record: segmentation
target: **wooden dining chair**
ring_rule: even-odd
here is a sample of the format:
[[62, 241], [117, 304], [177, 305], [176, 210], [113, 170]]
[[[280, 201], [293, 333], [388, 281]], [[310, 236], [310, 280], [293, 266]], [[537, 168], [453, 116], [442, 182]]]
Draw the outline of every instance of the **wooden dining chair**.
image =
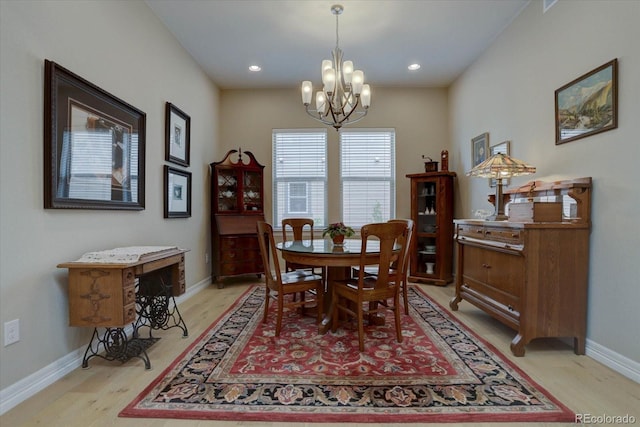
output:
[[[277, 304], [276, 328], [275, 335], [279, 337], [284, 309], [297, 309], [312, 304], [317, 305], [317, 322], [321, 322], [322, 316], [324, 285], [322, 276], [316, 275], [311, 272], [299, 270], [288, 272], [282, 272], [278, 260], [278, 256], [272, 226], [264, 221], [257, 221], [258, 238], [265, 274], [266, 289], [265, 294], [265, 308], [263, 318], [263, 323], [267, 322], [270, 301], [273, 297]], [[301, 295], [300, 301], [295, 300], [292, 296], [297, 294]], [[315, 294], [311, 293], [312, 289]]]
[[[404, 306], [404, 312], [407, 316], [409, 314], [408, 303], [408, 278], [410, 254], [413, 237], [414, 222], [410, 219], [393, 219], [388, 222], [397, 222], [405, 224], [408, 229], [407, 236], [408, 240], [406, 242], [400, 241], [399, 244], [401, 244], [405, 251], [402, 265], [400, 293], [402, 294]], [[377, 274], [378, 266], [365, 266], [364, 270], [366, 275], [373, 276]], [[395, 274], [394, 270], [398, 268], [397, 261], [392, 264], [390, 274], [393, 278]], [[354, 266], [352, 269], [352, 276], [357, 278], [359, 270], [359, 266]]]
[[[341, 314], [345, 314], [356, 319], [358, 327], [359, 347], [360, 351], [364, 351], [364, 320], [365, 314], [370, 315], [389, 309], [394, 312], [396, 334], [398, 342], [402, 342], [402, 335], [400, 317], [399, 292], [402, 281], [401, 277], [402, 268], [391, 268], [394, 262], [399, 266], [404, 266], [405, 246], [409, 240], [407, 224], [402, 222], [387, 222], [364, 225], [361, 229], [362, 247], [357, 278], [334, 282], [332, 288], [332, 331], [336, 331]], [[378, 268], [375, 275], [368, 275], [365, 271], [368, 257], [366, 253], [367, 243], [370, 238], [378, 238], [380, 246], [379, 256], [376, 261]]]
[[[290, 240], [299, 241], [304, 239], [305, 235], [305, 231], [307, 231], [308, 240], [313, 240], [314, 234], [314, 220], [310, 218], [286, 218], [281, 221], [282, 229], [282, 241], [285, 242]], [[285, 261], [285, 271], [288, 272], [301, 269], [306, 270], [310, 270], [317, 274], [322, 274], [322, 269], [318, 267], [309, 266]], [[293, 239], [288, 238], [292, 235]], [[321, 271], [315, 270], [319, 268]]]

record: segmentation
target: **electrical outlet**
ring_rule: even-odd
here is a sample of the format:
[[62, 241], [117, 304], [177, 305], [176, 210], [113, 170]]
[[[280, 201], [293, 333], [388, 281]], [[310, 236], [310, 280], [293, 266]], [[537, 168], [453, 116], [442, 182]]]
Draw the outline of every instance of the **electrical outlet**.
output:
[[205, 263], [207, 263], [208, 265], [209, 261], [209, 256], [208, 252], [205, 252], [204, 259], [205, 257]]
[[5, 347], [9, 345], [19, 341], [20, 339], [19, 323], [19, 319], [15, 319], [4, 323], [4, 345]]

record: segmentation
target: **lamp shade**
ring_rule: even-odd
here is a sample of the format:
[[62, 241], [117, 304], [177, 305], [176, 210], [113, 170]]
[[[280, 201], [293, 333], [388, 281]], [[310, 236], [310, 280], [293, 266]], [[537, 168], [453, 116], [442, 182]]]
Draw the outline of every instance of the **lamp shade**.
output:
[[486, 178], [504, 179], [517, 176], [532, 174], [536, 172], [536, 167], [530, 165], [520, 160], [511, 157], [503, 153], [497, 153], [475, 167], [465, 174], [468, 176], [472, 176]]
[[509, 218], [505, 215], [504, 208], [504, 202], [502, 192], [503, 180], [510, 177], [531, 174], [536, 172], [536, 168], [520, 160], [511, 157], [503, 153], [497, 153], [479, 164], [466, 173], [467, 176], [471, 176], [483, 178], [492, 178], [496, 179], [495, 212], [486, 220], [499, 221], [506, 220]]

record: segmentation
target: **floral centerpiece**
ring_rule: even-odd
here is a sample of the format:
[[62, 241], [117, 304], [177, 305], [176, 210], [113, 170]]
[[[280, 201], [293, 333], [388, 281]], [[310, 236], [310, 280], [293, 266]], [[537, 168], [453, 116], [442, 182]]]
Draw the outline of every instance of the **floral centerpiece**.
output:
[[350, 227], [341, 222], [329, 224], [326, 228], [323, 229], [322, 237], [328, 236], [332, 239], [335, 244], [339, 244], [343, 243], [345, 237], [350, 237], [354, 235], [355, 231]]

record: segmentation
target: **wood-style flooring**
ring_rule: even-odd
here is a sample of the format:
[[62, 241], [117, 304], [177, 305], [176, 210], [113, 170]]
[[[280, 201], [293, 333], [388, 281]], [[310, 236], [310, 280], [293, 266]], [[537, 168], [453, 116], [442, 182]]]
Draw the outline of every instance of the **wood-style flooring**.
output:
[[[177, 328], [153, 333], [163, 338], [147, 351], [152, 364], [152, 370], [145, 370], [142, 361], [134, 359], [124, 364], [104, 361], [98, 358], [90, 360], [90, 368], [85, 370], [79, 368], [0, 417], [0, 425], [4, 427], [27, 426], [65, 427], [74, 426], [162, 427], [229, 426], [339, 426], [339, 424], [194, 421], [186, 420], [118, 418], [119, 411], [129, 403], [220, 315], [235, 301], [251, 281], [229, 280], [222, 290], [213, 284], [180, 304], [179, 308], [189, 328], [189, 337], [185, 339]], [[465, 324], [496, 347], [533, 379], [575, 412], [601, 416], [623, 416], [627, 414], [635, 418], [636, 425], [640, 425], [640, 385], [586, 356], [576, 356], [569, 345], [558, 339], [538, 339], [527, 345], [525, 357], [518, 358], [511, 355], [508, 347], [515, 333], [467, 302], [462, 302], [456, 316]], [[445, 288], [418, 284], [434, 299], [446, 308], [455, 288], [451, 284]], [[515, 425], [534, 427], [563, 425], [559, 423], [499, 423], [500, 427]], [[494, 425], [490, 423], [464, 424], [475, 427]], [[392, 424], [405, 427], [413, 424]]]

